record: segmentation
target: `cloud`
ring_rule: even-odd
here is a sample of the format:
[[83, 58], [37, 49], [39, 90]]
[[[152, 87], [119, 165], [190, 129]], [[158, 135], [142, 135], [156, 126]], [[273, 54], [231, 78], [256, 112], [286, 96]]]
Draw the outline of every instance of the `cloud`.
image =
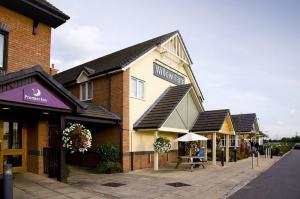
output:
[[98, 27], [94, 26], [90, 26], [84, 25], [85, 26], [72, 25], [66, 24], [60, 29], [53, 31], [53, 42], [51, 63], [55, 64], [58, 69], [62, 71], [80, 64], [93, 59], [100, 57], [107, 53], [107, 49], [105, 43], [103, 39], [102, 33]]
[[296, 109], [293, 109], [289, 110], [290, 114], [292, 114], [296, 113]]

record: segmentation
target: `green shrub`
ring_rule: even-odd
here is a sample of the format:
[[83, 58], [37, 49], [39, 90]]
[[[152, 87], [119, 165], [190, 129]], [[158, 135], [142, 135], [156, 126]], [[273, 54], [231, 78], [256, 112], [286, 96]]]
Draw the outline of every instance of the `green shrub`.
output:
[[111, 144], [101, 144], [96, 147], [96, 151], [98, 154], [102, 162], [118, 162], [119, 160], [119, 155], [120, 153], [119, 148]]
[[121, 164], [118, 162], [106, 161], [108, 162], [105, 162], [98, 164], [96, 170], [98, 170], [96, 171], [100, 173], [104, 173], [108, 174], [111, 173], [120, 172], [121, 170]]
[[280, 154], [280, 150], [281, 152], [280, 147], [276, 146], [277, 147], [271, 148], [271, 151], [272, 155], [277, 156], [281, 155]]

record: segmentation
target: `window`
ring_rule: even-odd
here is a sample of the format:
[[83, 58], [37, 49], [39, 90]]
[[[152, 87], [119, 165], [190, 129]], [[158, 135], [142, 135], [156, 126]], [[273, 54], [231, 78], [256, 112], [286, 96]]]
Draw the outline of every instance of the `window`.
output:
[[80, 98], [82, 101], [91, 100], [93, 97], [93, 87], [92, 82], [83, 82], [85, 83], [81, 83], [80, 86]]
[[0, 31], [0, 69], [4, 69], [5, 65], [6, 51], [6, 37], [8, 35], [4, 32]]
[[142, 80], [132, 77], [131, 78], [131, 97], [137, 98], [140, 99], [144, 99], [144, 93], [145, 89], [144, 88], [145, 82]]
[[15, 122], [4, 122], [3, 125], [3, 134], [4, 132], [3, 139], [3, 149], [22, 149], [22, 133], [21, 128], [19, 123]]

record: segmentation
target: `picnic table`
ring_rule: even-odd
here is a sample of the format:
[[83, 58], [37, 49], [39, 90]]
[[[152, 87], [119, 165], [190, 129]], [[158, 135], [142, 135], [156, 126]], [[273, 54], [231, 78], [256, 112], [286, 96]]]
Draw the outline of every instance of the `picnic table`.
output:
[[[177, 163], [175, 168], [179, 168], [177, 167], [181, 164], [187, 165], [191, 165], [190, 166], [191, 171], [193, 171], [193, 168], [196, 166], [194, 165], [199, 165], [199, 166], [201, 165], [204, 169], [205, 167], [203, 163], [204, 161], [203, 162], [203, 157], [195, 156], [179, 156], [177, 160]], [[194, 159], [198, 159], [200, 161], [195, 162], [194, 163]]]

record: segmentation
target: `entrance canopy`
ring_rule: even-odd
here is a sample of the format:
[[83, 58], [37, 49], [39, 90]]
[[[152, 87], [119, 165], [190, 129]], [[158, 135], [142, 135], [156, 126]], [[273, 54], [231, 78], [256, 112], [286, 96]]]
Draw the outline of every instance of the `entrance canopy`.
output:
[[105, 124], [118, 124], [121, 120], [119, 116], [111, 112], [102, 106], [89, 104], [82, 102], [74, 96], [50, 75], [43, 71], [43, 69], [37, 65], [30, 68], [0, 76], [0, 109], [6, 110], [10, 109], [12, 111], [19, 111], [19, 113], [29, 111], [38, 111], [49, 114], [50, 113], [63, 113], [66, 117], [65, 119], [70, 121], [89, 122]]

